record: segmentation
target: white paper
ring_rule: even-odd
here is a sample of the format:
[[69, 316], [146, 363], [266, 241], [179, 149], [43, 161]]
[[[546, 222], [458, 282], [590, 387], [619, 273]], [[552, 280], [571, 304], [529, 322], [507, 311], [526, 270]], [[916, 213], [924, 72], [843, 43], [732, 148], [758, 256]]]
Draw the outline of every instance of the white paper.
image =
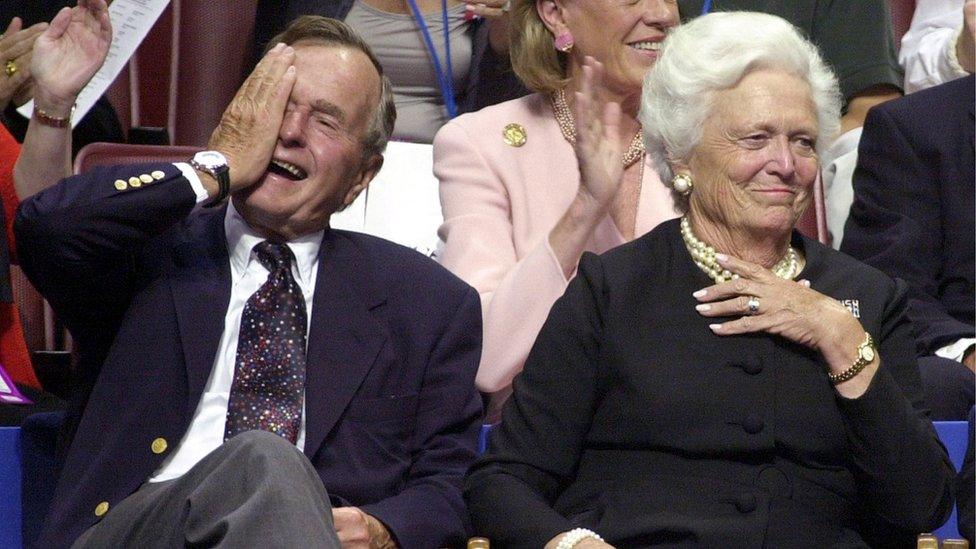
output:
[[[75, 111], [72, 117], [72, 127], [76, 126], [115, 80], [169, 3], [169, 0], [114, 0], [108, 8], [113, 29], [113, 38], [106, 58], [102, 66], [78, 96]], [[33, 100], [18, 108], [18, 112], [26, 118], [30, 118], [33, 110]]]

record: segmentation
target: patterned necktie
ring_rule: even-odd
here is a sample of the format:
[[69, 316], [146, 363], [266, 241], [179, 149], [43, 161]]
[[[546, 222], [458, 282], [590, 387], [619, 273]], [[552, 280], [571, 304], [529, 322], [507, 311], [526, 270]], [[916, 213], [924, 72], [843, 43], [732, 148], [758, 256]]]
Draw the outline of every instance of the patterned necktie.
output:
[[291, 273], [292, 253], [287, 245], [264, 241], [253, 247], [258, 259], [269, 271], [268, 279], [246, 302], [242, 314], [233, 381], [231, 389], [224, 437], [225, 441], [242, 432], [253, 430], [264, 430], [280, 435], [293, 443], [297, 441], [301, 420], [306, 361], [305, 351], [307, 320], [307, 310], [303, 294]]

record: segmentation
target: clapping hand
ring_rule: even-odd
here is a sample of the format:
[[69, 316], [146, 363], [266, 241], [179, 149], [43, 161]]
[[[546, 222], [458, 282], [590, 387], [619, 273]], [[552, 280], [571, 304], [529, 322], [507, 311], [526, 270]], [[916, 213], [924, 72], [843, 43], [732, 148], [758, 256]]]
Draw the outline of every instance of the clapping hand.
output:
[[29, 99], [29, 91], [25, 93], [31, 74], [31, 58], [35, 41], [40, 34], [48, 27], [47, 23], [39, 23], [25, 29], [22, 28], [22, 20], [18, 17], [14, 17], [0, 37], [0, 61], [4, 74], [0, 75], [0, 110], [5, 109], [13, 99], [18, 105]]
[[80, 0], [74, 8], [65, 7], [55, 17], [46, 31], [37, 38], [31, 63], [31, 72], [34, 82], [34, 93], [36, 105], [53, 117], [68, 117], [79, 93], [102, 65], [106, 57], [111, 43], [112, 32], [106, 0]]
[[575, 149], [579, 165], [581, 180], [579, 192], [602, 207], [608, 207], [617, 191], [623, 174], [623, 166], [621, 160], [623, 153], [618, 137], [621, 120], [621, 109], [618, 103], [605, 101], [603, 86], [603, 65], [588, 55], [583, 62], [580, 90], [575, 93], [577, 139]]

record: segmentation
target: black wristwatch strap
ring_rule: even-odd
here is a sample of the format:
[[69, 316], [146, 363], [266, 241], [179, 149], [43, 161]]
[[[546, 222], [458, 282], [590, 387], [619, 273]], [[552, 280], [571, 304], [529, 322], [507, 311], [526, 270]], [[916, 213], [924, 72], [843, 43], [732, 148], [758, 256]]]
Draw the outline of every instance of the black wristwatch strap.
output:
[[209, 208], [217, 206], [222, 203], [225, 198], [229, 195], [230, 182], [229, 173], [229, 167], [225, 165], [213, 169], [202, 165], [191, 159], [190, 163], [195, 169], [206, 172], [215, 178], [218, 183], [218, 195], [209, 201], [202, 206]]

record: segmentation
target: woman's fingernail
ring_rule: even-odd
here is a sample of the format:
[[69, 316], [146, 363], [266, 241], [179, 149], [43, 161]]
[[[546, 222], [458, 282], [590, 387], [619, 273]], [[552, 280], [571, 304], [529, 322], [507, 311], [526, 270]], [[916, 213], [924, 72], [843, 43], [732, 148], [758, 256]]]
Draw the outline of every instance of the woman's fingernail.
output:
[[708, 293], [707, 292], [704, 288], [693, 293], [693, 297], [700, 298], [706, 295]]
[[715, 258], [720, 261], [726, 261], [729, 257], [725, 254], [719, 253], [715, 253]]
[[695, 307], [699, 312], [703, 312], [708, 311], [712, 308], [710, 304], [700, 304]]
[[711, 324], [710, 323], [709, 328], [714, 331], [719, 331], [721, 328], [722, 324]]

